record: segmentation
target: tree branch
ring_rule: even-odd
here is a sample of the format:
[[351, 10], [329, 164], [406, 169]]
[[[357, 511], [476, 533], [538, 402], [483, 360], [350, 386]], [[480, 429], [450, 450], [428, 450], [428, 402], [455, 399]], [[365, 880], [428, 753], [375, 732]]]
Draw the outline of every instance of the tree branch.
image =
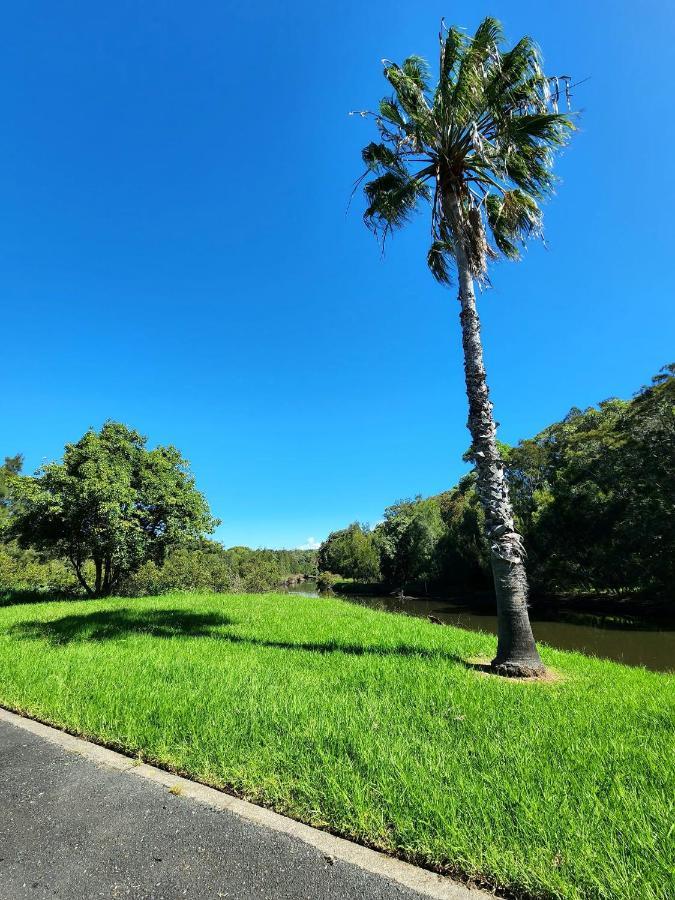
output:
[[68, 558], [74, 569], [79, 583], [85, 590], [87, 594], [90, 598], [94, 597], [94, 593], [89, 586], [86, 580], [82, 574], [81, 569], [78, 563], [76, 562], [74, 557], [69, 555]]

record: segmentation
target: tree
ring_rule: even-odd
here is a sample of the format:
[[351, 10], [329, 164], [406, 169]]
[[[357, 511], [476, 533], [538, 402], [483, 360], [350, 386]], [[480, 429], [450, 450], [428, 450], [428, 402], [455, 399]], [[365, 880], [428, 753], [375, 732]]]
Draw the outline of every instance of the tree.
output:
[[508, 475], [515, 511], [528, 543], [530, 575], [536, 587], [548, 593], [584, 590], [635, 590], [668, 597], [675, 574], [675, 516], [673, 512], [675, 478], [675, 366], [666, 366], [649, 387], [645, 387], [630, 401], [611, 399], [585, 410], [572, 409], [566, 417], [511, 450], [508, 461]]
[[440, 32], [440, 74], [435, 90], [431, 90], [428, 64], [419, 56], [408, 57], [401, 66], [384, 60], [384, 74], [395, 94], [382, 100], [374, 117], [381, 139], [363, 148], [367, 224], [384, 239], [391, 230], [405, 225], [422, 200], [430, 202], [432, 239], [427, 261], [433, 275], [442, 284], [450, 284], [451, 263], [456, 267], [459, 284], [460, 318], [473, 459], [477, 473], [477, 489], [484, 511], [498, 609], [498, 648], [492, 667], [504, 675], [534, 675], [544, 672], [529, 623], [524, 545], [514, 521], [486, 378], [474, 286], [475, 280], [487, 284], [487, 263], [499, 257], [518, 259], [520, 245], [541, 230], [540, 200], [552, 190], [552, 152], [564, 144], [573, 125], [569, 117], [557, 112], [559, 81], [543, 75], [538, 48], [527, 36], [505, 53], [500, 22], [487, 17], [470, 38], [454, 27]]
[[460, 479], [457, 486], [439, 495], [438, 499], [445, 530], [439, 545], [439, 577], [443, 586], [466, 589], [484, 589], [489, 586], [489, 548], [485, 537], [484, 518], [475, 488], [476, 474], [472, 472]]
[[12, 476], [20, 474], [23, 464], [23, 454], [18, 454], [12, 457], [5, 457], [4, 463], [0, 468], [0, 539], [2, 536], [2, 530], [9, 518], [10, 484]]
[[375, 542], [375, 532], [355, 521], [345, 529], [331, 533], [321, 546], [319, 553], [319, 569], [324, 572], [330, 572], [359, 581], [368, 582], [377, 580], [380, 575], [380, 563], [379, 552]]
[[[10, 536], [16, 538], [20, 546], [42, 551], [54, 558], [64, 558], [71, 564], [81, 586], [89, 596], [108, 596], [114, 591], [124, 577], [136, 571], [146, 560], [160, 564], [169, 550], [212, 531], [217, 523], [210, 515], [206, 500], [196, 488], [187, 463], [176, 448], [169, 446], [147, 450], [145, 437], [119, 423], [107, 422], [99, 432], [90, 429], [77, 443], [66, 445], [62, 463], [52, 463], [42, 467], [34, 477], [15, 475], [11, 478]], [[87, 575], [87, 566], [93, 564], [93, 585]]]
[[668, 364], [652, 380], [652, 384], [642, 388], [631, 402], [619, 422], [617, 428], [620, 450], [618, 482], [625, 496], [625, 514], [623, 518], [621, 533], [625, 540], [624, 553], [627, 549], [635, 563], [635, 576], [641, 586], [653, 589], [665, 596], [672, 595], [672, 586], [675, 579], [675, 446], [675, 364]]
[[423, 499], [418, 497], [413, 500], [403, 500], [387, 508], [384, 513], [384, 522], [376, 529], [381, 550], [381, 561], [384, 578], [389, 585], [402, 588], [412, 583], [420, 583], [425, 589], [438, 577], [438, 546], [445, 532], [438, 499], [434, 497]]

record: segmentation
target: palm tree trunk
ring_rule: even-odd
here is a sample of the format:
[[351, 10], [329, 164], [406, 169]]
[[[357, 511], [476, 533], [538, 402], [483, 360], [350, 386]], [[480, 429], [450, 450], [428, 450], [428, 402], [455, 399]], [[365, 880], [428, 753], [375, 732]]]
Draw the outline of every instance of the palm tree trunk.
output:
[[489, 399], [473, 280], [469, 259], [461, 237], [463, 233], [462, 213], [456, 195], [450, 192], [446, 208], [455, 239], [455, 253], [459, 276], [460, 320], [461, 324], [466, 388], [469, 406], [468, 426], [472, 440], [472, 447], [477, 473], [477, 488], [485, 516], [485, 528], [490, 547], [491, 564], [496, 592], [498, 625], [498, 648], [491, 667], [500, 674], [515, 676], [541, 675], [544, 670], [533, 636], [527, 608], [527, 578], [524, 562], [525, 555], [521, 535], [516, 531], [503, 464], [497, 445], [492, 403]]

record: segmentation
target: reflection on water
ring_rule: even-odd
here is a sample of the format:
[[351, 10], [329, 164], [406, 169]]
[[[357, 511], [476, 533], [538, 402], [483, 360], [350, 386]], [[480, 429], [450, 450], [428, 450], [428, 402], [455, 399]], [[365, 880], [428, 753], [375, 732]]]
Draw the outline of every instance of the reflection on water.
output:
[[[619, 624], [603, 617], [571, 616], [565, 621], [544, 619], [542, 613], [532, 610], [532, 625], [536, 639], [559, 649], [577, 651], [636, 666], [640, 665], [656, 671], [675, 671], [675, 632], [672, 628], [655, 626], [643, 627], [637, 624]], [[497, 634], [497, 616], [471, 611], [451, 600], [402, 598], [395, 596], [376, 596], [342, 595], [343, 599], [371, 608], [423, 617], [433, 615], [444, 623], [471, 630]], [[319, 597], [310, 582], [289, 587], [288, 591], [312, 597]]]

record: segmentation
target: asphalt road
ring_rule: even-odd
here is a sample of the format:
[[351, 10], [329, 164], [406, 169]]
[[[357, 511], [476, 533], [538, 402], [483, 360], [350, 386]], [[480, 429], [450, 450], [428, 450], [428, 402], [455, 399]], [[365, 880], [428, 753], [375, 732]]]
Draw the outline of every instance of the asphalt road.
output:
[[161, 785], [99, 765], [6, 722], [0, 720], [0, 900], [106, 898], [134, 898], [138, 900], [158, 900], [234, 898], [238, 900], [322, 900], [326, 898], [352, 898], [362, 900], [420, 900], [424, 895], [339, 859], [330, 858], [298, 838], [246, 821], [230, 811], [213, 809], [185, 797], [172, 795]]

